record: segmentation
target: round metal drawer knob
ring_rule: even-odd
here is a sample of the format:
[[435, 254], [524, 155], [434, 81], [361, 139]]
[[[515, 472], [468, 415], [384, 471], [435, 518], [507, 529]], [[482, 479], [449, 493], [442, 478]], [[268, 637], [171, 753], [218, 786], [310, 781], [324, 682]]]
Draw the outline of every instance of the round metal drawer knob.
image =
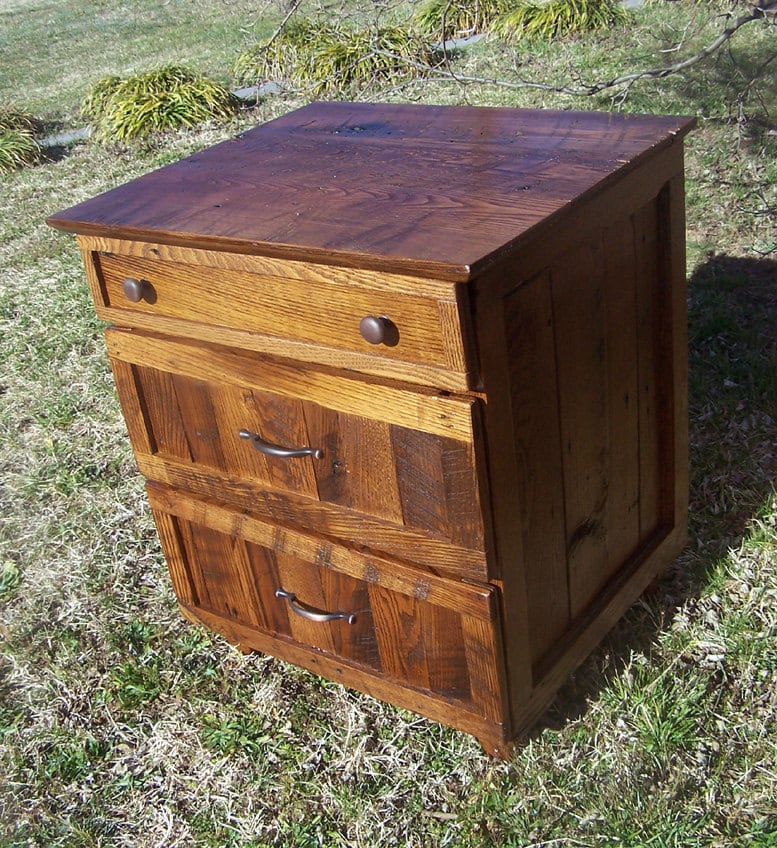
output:
[[399, 339], [399, 334], [397, 329], [391, 320], [384, 316], [366, 316], [360, 320], [359, 328], [360, 333], [364, 340], [371, 344], [375, 345], [382, 344], [388, 346], [393, 346], [397, 344]]
[[132, 302], [137, 303], [143, 300], [152, 303], [156, 300], [153, 286], [148, 281], [141, 279], [127, 278], [122, 282], [122, 287], [125, 297]]

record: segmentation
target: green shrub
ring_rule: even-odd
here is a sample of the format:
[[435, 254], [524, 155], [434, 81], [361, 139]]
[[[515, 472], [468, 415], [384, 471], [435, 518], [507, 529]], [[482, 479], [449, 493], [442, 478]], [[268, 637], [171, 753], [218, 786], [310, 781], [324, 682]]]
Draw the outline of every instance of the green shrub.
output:
[[495, 18], [504, 13], [509, 6], [509, 0], [435, 0], [427, 0], [419, 6], [413, 20], [419, 30], [430, 37], [443, 40], [457, 36], [470, 35], [487, 31]]
[[308, 76], [310, 71], [301, 69], [310, 62], [310, 57], [321, 45], [336, 40], [338, 31], [336, 27], [321, 20], [299, 18], [290, 20], [282, 30], [269, 42], [252, 46], [238, 56], [232, 72], [239, 81], [248, 84], [253, 84], [259, 81], [268, 80], [296, 84], [301, 76]]
[[547, 39], [607, 27], [626, 20], [628, 16], [619, 0], [479, 0], [427, 0], [419, 8], [414, 19], [416, 26], [424, 33], [433, 38], [447, 38], [475, 33], [491, 32], [511, 40], [523, 37], [539, 37]]
[[125, 141], [145, 137], [153, 133], [195, 126], [213, 119], [227, 119], [234, 114], [239, 104], [237, 98], [224, 86], [198, 73], [178, 65], [171, 65], [124, 79], [116, 76], [103, 77], [94, 84], [82, 103], [83, 114], [93, 123], [96, 137], [104, 141]]
[[274, 80], [295, 88], [309, 89], [315, 95], [358, 89], [373, 83], [384, 84], [419, 75], [434, 64], [434, 55], [430, 47], [414, 33], [401, 26], [356, 29], [315, 20], [300, 19], [290, 23], [269, 43], [255, 46], [239, 56], [234, 67], [235, 76], [243, 83], [253, 83], [263, 80]]
[[383, 28], [341, 31], [336, 38], [329, 41], [314, 52], [311, 77], [310, 81], [318, 92], [358, 88], [371, 83], [389, 83], [408, 77], [417, 76], [421, 70], [433, 66], [433, 57], [431, 49], [405, 28], [398, 26]]
[[8, 172], [32, 163], [36, 161], [40, 154], [40, 148], [35, 138], [36, 122], [32, 116], [11, 106], [0, 106], [0, 173]]
[[106, 111], [109, 99], [115, 92], [122, 81], [121, 77], [117, 75], [109, 75], [98, 80], [90, 89], [81, 104], [81, 112], [83, 116], [92, 122], [97, 122]]
[[624, 22], [628, 19], [628, 14], [622, 4], [616, 0], [520, 0], [512, 3], [510, 8], [494, 20], [492, 30], [498, 35], [509, 40], [534, 37], [548, 39], [605, 28]]

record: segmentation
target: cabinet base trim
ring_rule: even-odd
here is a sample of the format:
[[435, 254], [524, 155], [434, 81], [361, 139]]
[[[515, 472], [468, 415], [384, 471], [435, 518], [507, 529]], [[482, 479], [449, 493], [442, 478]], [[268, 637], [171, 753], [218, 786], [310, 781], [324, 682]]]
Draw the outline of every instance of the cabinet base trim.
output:
[[495, 756], [508, 757], [511, 749], [507, 730], [503, 724], [492, 722], [456, 703], [442, 702], [440, 698], [364, 671], [340, 660], [331, 658], [317, 651], [303, 647], [280, 636], [272, 636], [259, 630], [227, 620], [211, 613], [179, 603], [179, 609], [186, 619], [218, 633], [244, 653], [255, 651], [267, 654], [305, 669], [373, 697], [390, 703], [474, 736], [488, 753]]

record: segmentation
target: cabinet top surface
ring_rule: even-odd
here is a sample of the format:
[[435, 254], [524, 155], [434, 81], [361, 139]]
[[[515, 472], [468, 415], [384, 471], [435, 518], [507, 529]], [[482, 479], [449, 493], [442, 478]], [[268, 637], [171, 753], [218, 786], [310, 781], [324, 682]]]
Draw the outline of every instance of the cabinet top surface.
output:
[[428, 275], [455, 280], [468, 280], [515, 246], [526, 232], [565, 210], [689, 131], [695, 121], [684, 117], [478, 107], [336, 103], [314, 103], [52, 216], [47, 221], [54, 227], [87, 235], [146, 241]]

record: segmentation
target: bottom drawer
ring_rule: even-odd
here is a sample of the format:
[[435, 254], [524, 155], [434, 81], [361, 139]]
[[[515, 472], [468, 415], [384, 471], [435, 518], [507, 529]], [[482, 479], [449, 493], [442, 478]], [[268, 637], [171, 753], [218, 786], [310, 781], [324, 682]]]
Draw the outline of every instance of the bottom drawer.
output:
[[371, 556], [265, 521], [262, 517], [149, 482], [148, 492], [176, 593], [185, 614], [208, 625], [242, 647], [264, 651], [386, 700], [490, 740], [502, 737], [504, 679], [497, 591], [493, 586], [471, 584], [419, 572], [404, 564]]

